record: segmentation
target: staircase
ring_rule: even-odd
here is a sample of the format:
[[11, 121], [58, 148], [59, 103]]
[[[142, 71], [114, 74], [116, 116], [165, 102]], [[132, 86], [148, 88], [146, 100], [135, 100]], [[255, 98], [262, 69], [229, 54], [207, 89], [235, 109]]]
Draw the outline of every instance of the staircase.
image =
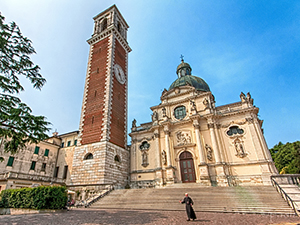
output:
[[104, 209], [122, 209], [157, 210], [185, 210], [185, 206], [178, 202], [183, 199], [185, 193], [187, 192], [194, 202], [194, 208], [196, 211], [219, 212], [253, 213], [274, 214], [285, 214], [294, 215], [294, 212], [272, 186], [260, 186], [238, 187], [204, 187], [196, 184], [176, 184], [162, 188], [134, 189], [127, 189], [115, 190], [90, 206], [91, 208]]

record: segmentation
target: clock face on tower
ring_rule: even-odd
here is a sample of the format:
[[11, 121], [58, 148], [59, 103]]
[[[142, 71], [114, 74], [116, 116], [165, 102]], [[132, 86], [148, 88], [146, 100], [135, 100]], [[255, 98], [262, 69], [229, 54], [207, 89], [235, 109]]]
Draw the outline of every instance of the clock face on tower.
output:
[[114, 68], [114, 72], [116, 77], [119, 82], [119, 83], [124, 84], [126, 79], [125, 76], [125, 74], [120, 65], [116, 64], [115, 64]]

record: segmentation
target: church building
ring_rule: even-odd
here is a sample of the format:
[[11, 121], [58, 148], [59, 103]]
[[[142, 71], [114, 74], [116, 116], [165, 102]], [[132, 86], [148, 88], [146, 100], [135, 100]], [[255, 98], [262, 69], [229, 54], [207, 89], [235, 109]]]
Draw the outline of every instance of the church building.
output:
[[215, 106], [215, 99], [208, 85], [202, 78], [192, 75], [192, 69], [190, 65], [182, 60], [176, 71], [178, 78], [172, 83], [168, 89], [164, 89], [161, 96], [161, 102], [156, 106], [151, 107], [152, 113], [152, 122], [142, 123], [139, 127], [133, 120], [131, 132], [131, 166], [130, 170], [131, 184], [135, 187], [160, 186], [173, 183], [189, 183], [194, 182], [206, 185], [222, 186], [243, 185], [270, 185], [270, 175], [277, 173], [265, 140], [262, 129], [262, 121], [257, 117], [259, 108], [255, 107], [250, 93], [240, 93], [241, 101], [221, 106]]
[[142, 123], [137, 127], [137, 121], [133, 121], [130, 135], [131, 139], [131, 146], [127, 146], [128, 110], [128, 54], [131, 50], [127, 41], [127, 31], [129, 27], [117, 7], [113, 5], [93, 18], [94, 22], [94, 30], [91, 38], [87, 41], [90, 47], [80, 121], [79, 130], [60, 135], [56, 131], [52, 137], [37, 144], [32, 144], [15, 155], [10, 155], [4, 152], [3, 145], [0, 141], [0, 154], [6, 160], [0, 164], [0, 190], [38, 185], [65, 185], [71, 190], [75, 191], [81, 199], [85, 199], [89, 194], [97, 192], [108, 185], [120, 188], [129, 187], [133, 188], [156, 187], [177, 183], [198, 183], [205, 186], [262, 185], [270, 185], [270, 175], [277, 173], [266, 143], [262, 130], [262, 122], [257, 116], [259, 109], [253, 105], [253, 100], [250, 93], [240, 95], [241, 101], [221, 106], [216, 106], [214, 97], [207, 83], [202, 78], [192, 75], [192, 67], [182, 59], [176, 70], [178, 78], [166, 89], [162, 93], [159, 104], [151, 107], [152, 113], [152, 122]]

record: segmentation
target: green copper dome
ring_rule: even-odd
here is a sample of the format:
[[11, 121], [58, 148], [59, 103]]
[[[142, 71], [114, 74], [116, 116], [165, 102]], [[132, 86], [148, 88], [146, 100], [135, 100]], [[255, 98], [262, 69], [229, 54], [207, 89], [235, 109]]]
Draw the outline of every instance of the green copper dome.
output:
[[210, 89], [208, 85], [204, 80], [199, 77], [198, 77], [191, 75], [188, 75], [181, 77], [177, 79], [173, 82], [169, 88], [169, 90], [170, 90], [176, 87], [188, 85], [195, 87], [196, 89], [200, 91], [209, 92], [210, 90]]
[[192, 70], [189, 64], [184, 62], [183, 59], [182, 61], [177, 68], [176, 72], [178, 76], [178, 79], [177, 79], [173, 82], [169, 88], [169, 90], [170, 90], [176, 87], [189, 85], [194, 87], [199, 91], [209, 92], [210, 90], [209, 86], [208, 85], [202, 78], [191, 75], [191, 72]]

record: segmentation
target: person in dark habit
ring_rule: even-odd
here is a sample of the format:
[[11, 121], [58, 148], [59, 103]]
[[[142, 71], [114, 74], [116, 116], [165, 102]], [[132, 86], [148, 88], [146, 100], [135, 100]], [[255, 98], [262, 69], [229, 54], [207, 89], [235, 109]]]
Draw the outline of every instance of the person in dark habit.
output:
[[195, 220], [196, 218], [196, 216], [192, 206], [193, 205], [193, 201], [188, 195], [188, 193], [185, 193], [185, 198], [181, 201], [179, 202], [183, 204], [185, 203], [186, 204], [186, 208], [187, 218], [188, 216], [187, 221], [188, 221], [192, 220], [190, 219]]

